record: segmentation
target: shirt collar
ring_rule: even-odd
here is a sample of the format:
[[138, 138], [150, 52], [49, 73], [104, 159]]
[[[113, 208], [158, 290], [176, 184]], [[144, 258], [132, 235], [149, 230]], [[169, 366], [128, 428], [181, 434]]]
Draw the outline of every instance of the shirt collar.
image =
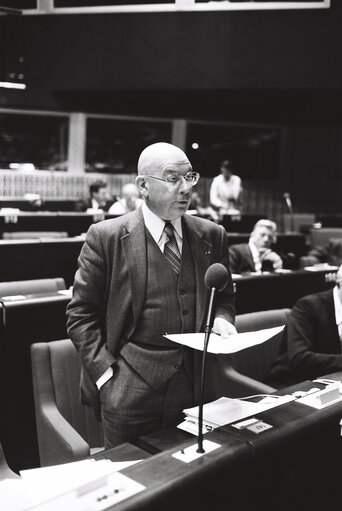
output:
[[[142, 211], [145, 225], [151, 234], [154, 240], [158, 243], [163, 233], [163, 230], [166, 222], [150, 210], [144, 201], [142, 205]], [[176, 232], [182, 240], [182, 227], [181, 216], [175, 220], [171, 221], [172, 224]]]
[[339, 325], [342, 321], [342, 306], [341, 299], [340, 299], [337, 287], [335, 286], [333, 290], [333, 298], [334, 302], [335, 314], [336, 324]]
[[259, 255], [259, 251], [255, 244], [250, 240], [249, 241], [249, 246], [252, 253], [253, 259], [254, 260], [259, 260], [260, 256]]
[[93, 210], [94, 209], [99, 209], [99, 204], [94, 197], [93, 199], [92, 197], [91, 201]]

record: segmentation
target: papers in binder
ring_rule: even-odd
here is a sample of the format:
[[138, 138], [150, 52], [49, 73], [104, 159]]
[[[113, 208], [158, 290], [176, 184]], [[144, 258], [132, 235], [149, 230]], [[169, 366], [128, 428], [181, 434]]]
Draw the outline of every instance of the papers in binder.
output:
[[[216, 354], [228, 354], [237, 352], [262, 343], [270, 339], [283, 330], [284, 326], [283, 324], [282, 326], [250, 332], [239, 333], [231, 335], [228, 339], [224, 339], [220, 336], [214, 333], [211, 333], [208, 345], [208, 352]], [[187, 334], [175, 334], [165, 335], [165, 337], [174, 342], [199, 350], [203, 351], [204, 341], [204, 333], [189, 333]]]

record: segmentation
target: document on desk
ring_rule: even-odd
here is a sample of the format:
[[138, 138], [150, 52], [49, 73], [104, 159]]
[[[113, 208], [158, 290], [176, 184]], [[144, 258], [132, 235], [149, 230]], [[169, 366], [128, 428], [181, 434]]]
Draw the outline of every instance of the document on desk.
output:
[[[208, 345], [208, 352], [215, 354], [228, 354], [237, 352], [265, 342], [273, 337], [284, 329], [284, 325], [281, 326], [249, 332], [239, 333], [231, 335], [228, 339], [223, 339], [219, 334], [211, 333]], [[166, 338], [174, 342], [199, 350], [203, 351], [204, 343], [204, 333], [189, 333], [187, 334], [175, 334], [165, 335]]]
[[[222, 397], [203, 406], [203, 433], [206, 433], [218, 427], [232, 423], [260, 413], [267, 410], [294, 400], [294, 396], [288, 395], [283, 396], [271, 395], [257, 402], [252, 402], [234, 398]], [[185, 421], [177, 426], [179, 428], [196, 435], [198, 432], [198, 406], [183, 410], [186, 416]]]
[[[118, 462], [113, 462], [109, 460], [99, 460], [89, 459], [76, 462], [62, 464], [54, 466], [20, 471], [22, 488], [26, 495], [29, 505], [26, 509], [31, 509], [31, 507], [44, 505], [43, 509], [54, 509], [58, 502], [61, 508], [76, 499], [80, 503], [80, 496], [85, 503], [88, 497], [83, 499], [87, 494], [91, 500], [95, 490], [101, 493], [108, 491], [109, 486], [118, 490], [112, 496], [116, 502], [143, 489], [143, 486], [117, 472], [142, 460]], [[83, 510], [83, 506], [74, 509]], [[47, 508], [49, 502], [54, 504]], [[97, 505], [96, 510], [102, 509]], [[104, 500], [108, 501], [107, 496]]]

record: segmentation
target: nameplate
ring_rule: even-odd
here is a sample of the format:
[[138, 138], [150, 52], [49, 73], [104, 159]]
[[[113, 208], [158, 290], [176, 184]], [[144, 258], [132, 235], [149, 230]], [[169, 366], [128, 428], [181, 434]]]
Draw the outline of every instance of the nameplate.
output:
[[297, 400], [297, 402], [313, 407], [317, 409], [321, 409], [336, 403], [342, 401], [342, 397], [339, 390], [340, 388], [340, 382], [336, 382], [329, 385], [324, 389], [309, 394]]

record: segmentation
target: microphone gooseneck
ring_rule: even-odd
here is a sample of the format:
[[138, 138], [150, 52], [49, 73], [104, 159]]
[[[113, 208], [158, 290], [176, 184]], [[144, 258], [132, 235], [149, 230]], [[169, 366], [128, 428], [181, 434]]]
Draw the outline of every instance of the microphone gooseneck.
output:
[[226, 267], [220, 263], [213, 263], [207, 270], [204, 278], [204, 282], [207, 288], [211, 290], [210, 294], [205, 332], [202, 360], [202, 364], [200, 386], [199, 413], [198, 414], [198, 445], [197, 452], [204, 453], [203, 444], [203, 401], [205, 377], [205, 366], [206, 356], [212, 325], [212, 321], [214, 306], [214, 299], [216, 291], [220, 292], [225, 288], [228, 283], [228, 273]]

